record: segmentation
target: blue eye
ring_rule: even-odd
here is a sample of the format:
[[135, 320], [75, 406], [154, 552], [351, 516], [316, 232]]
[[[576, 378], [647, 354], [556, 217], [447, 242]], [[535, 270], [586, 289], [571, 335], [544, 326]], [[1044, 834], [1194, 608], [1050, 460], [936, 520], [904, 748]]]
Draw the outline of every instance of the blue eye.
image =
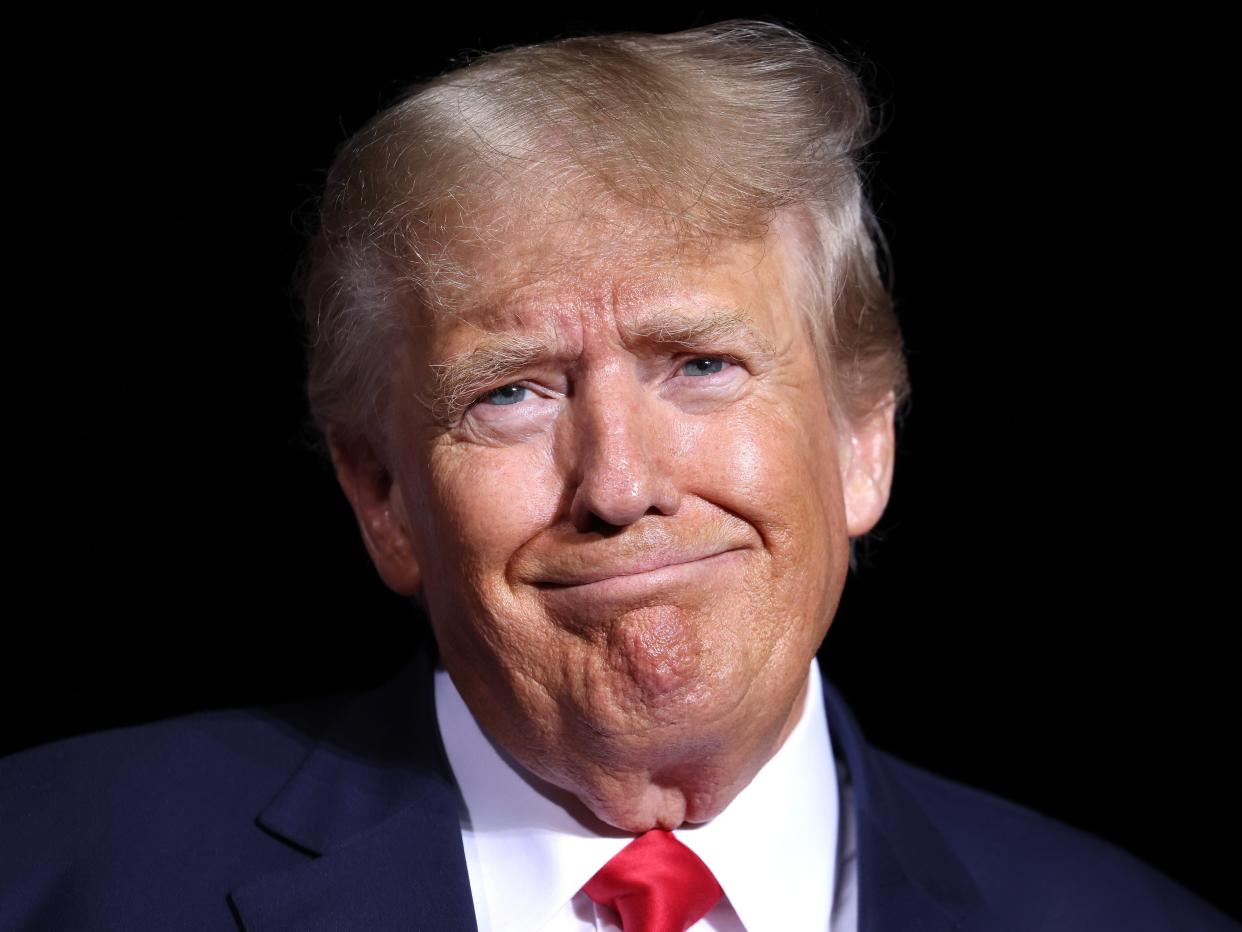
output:
[[482, 400], [486, 403], [496, 405], [511, 405], [523, 400], [527, 391], [526, 387], [519, 385], [506, 385], [489, 392]]
[[722, 370], [724, 363], [723, 359], [716, 357], [704, 357], [687, 362], [682, 369], [683, 374], [695, 376], [714, 374]]

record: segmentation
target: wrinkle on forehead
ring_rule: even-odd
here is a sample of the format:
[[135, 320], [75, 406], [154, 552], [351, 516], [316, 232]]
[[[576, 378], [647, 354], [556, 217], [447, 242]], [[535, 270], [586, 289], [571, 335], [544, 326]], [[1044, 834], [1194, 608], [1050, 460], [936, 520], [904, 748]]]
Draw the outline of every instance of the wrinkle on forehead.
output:
[[[542, 282], [570, 286], [623, 270], [642, 270], [666, 275], [680, 267], [704, 264], [721, 244], [738, 241], [705, 231], [688, 229], [676, 216], [617, 203], [616, 199], [582, 184], [567, 187], [507, 184], [500, 190], [459, 192], [446, 216], [441, 218], [435, 246], [414, 259], [424, 266], [421, 302], [431, 313], [474, 316], [485, 309], [508, 304], [517, 293]], [[764, 228], [756, 231], [755, 239], [761, 239]]]

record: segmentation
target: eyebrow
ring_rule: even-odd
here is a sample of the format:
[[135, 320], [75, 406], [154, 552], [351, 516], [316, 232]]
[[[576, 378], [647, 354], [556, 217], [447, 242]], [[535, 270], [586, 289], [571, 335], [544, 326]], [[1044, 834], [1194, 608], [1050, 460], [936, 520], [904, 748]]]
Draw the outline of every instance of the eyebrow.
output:
[[729, 340], [744, 342], [753, 350], [767, 356], [775, 355], [775, 349], [767, 338], [755, 328], [744, 313], [735, 310], [714, 312], [705, 316], [688, 316], [675, 311], [653, 312], [625, 328], [625, 339], [662, 347], [673, 346], [692, 348]]
[[[432, 409], [436, 417], [446, 423], [452, 422], [491, 385], [497, 384], [537, 362], [562, 356], [555, 333], [532, 335], [500, 332], [491, 334], [480, 344], [443, 362], [430, 364], [434, 377]], [[627, 345], [635, 343], [655, 348], [681, 347], [688, 349], [711, 346], [725, 341], [740, 342], [762, 359], [770, 359], [777, 354], [772, 342], [756, 329], [744, 313], [734, 310], [700, 315], [689, 315], [676, 311], [655, 311], [623, 327], [623, 339]]]
[[451, 423], [491, 384], [525, 368], [538, 359], [556, 355], [551, 341], [538, 337], [515, 334], [498, 333], [490, 336], [481, 344], [469, 351], [454, 355], [444, 362], [430, 364], [434, 378], [432, 408], [434, 416], [443, 423]]

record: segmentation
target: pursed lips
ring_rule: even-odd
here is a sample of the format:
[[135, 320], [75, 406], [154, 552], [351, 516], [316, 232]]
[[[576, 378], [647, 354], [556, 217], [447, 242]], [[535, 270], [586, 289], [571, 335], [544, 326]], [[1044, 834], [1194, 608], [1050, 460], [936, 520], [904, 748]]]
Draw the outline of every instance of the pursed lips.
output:
[[649, 554], [623, 561], [599, 563], [575, 572], [548, 572], [535, 584], [542, 587], [562, 588], [585, 585], [609, 579], [644, 574], [667, 568], [709, 560], [744, 548], [732, 546], [699, 551], [666, 551]]

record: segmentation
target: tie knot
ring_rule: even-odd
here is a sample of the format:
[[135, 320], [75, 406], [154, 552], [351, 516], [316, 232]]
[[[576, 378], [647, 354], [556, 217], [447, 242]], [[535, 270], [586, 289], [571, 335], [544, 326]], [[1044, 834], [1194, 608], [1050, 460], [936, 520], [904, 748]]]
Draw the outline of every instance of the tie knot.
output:
[[683, 932], [709, 912], [722, 897], [722, 889], [708, 868], [697, 855], [666, 830], [653, 829], [638, 837], [601, 868], [582, 889], [595, 902], [613, 909], [619, 914], [624, 932]]

